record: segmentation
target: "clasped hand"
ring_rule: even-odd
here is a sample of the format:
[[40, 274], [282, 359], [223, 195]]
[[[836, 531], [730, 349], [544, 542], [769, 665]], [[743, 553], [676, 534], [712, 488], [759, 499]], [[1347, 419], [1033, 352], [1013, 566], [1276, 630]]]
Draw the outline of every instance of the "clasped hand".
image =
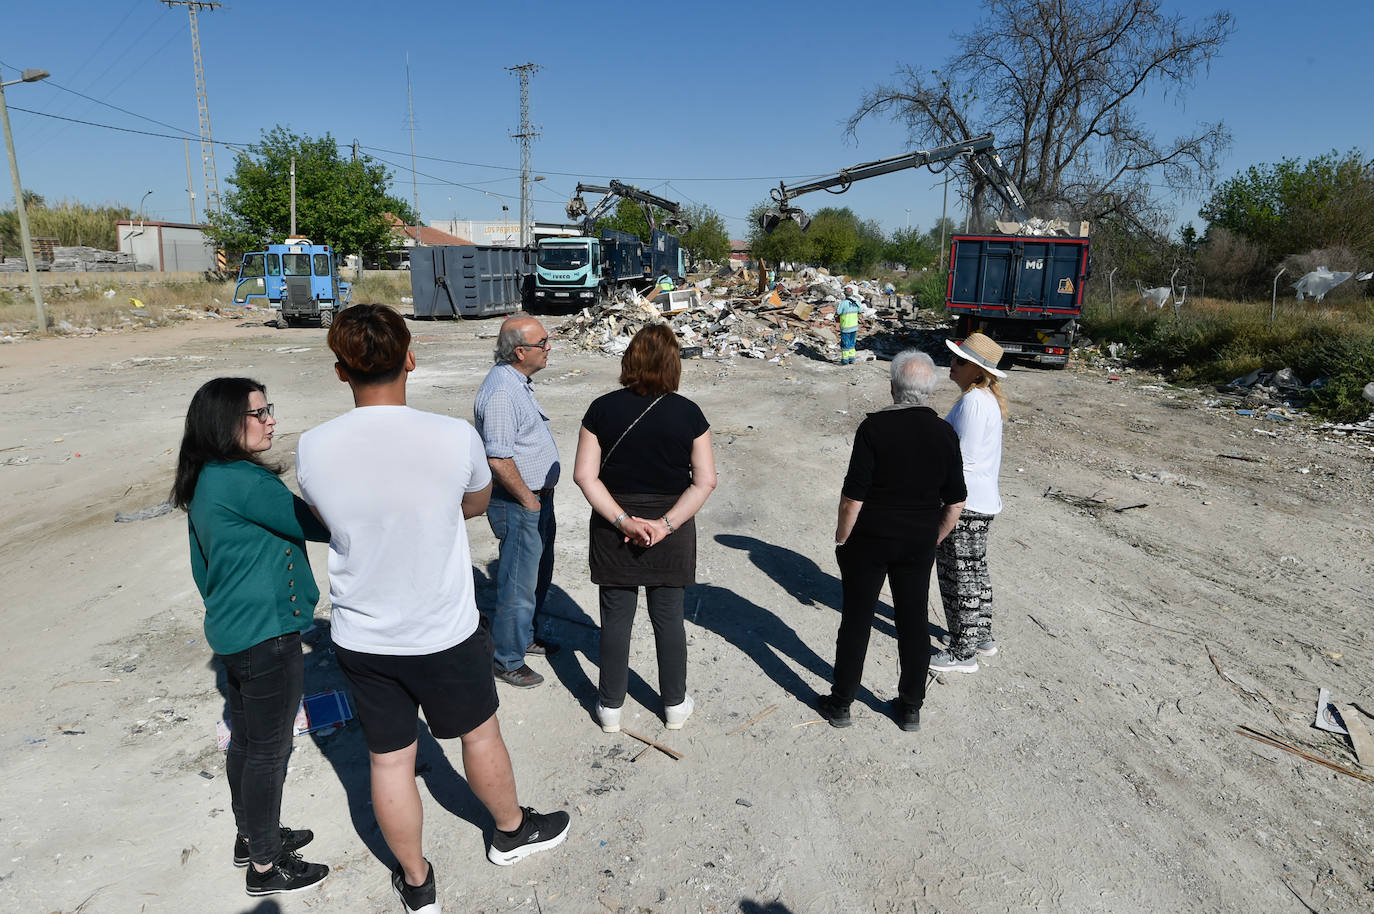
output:
[[660, 519], [647, 519], [635, 516], [628, 516], [621, 524], [620, 529], [624, 536], [624, 541], [645, 547], [650, 547], [663, 540], [670, 532], [666, 524]]

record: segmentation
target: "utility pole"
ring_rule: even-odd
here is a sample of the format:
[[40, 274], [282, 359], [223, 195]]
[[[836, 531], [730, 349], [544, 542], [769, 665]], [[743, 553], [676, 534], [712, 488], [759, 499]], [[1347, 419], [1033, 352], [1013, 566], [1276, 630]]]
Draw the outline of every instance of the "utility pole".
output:
[[520, 247], [529, 247], [532, 224], [532, 203], [530, 199], [529, 188], [531, 176], [531, 142], [540, 135], [533, 129], [529, 119], [529, 76], [543, 67], [537, 64], [528, 62], [521, 65], [505, 68], [509, 71], [518, 72], [520, 83], [521, 125], [519, 133], [511, 135], [521, 143], [521, 193], [520, 216]]
[[296, 162], [294, 154], [290, 161], [290, 228], [289, 235], [293, 238], [297, 236], [296, 223]]
[[214, 143], [212, 138], [208, 103], [198, 31], [197, 11], [201, 9], [212, 10], [220, 7], [222, 3], [200, 0], [159, 0], [170, 8], [178, 5], [188, 7], [197, 97], [202, 159], [206, 196], [207, 212], [213, 210], [217, 215], [222, 213], [214, 154]]
[[938, 264], [940, 272], [943, 272], [945, 263], [947, 211], [949, 175], [947, 169], [944, 184], [941, 223], [941, 239]]
[[415, 243], [419, 245], [420, 235], [417, 225], [420, 221], [420, 213], [418, 203], [418, 191], [414, 137], [415, 124], [413, 110], [413, 96], [411, 87], [410, 68], [407, 52], [406, 59], [407, 93], [408, 103], [408, 114], [412, 167], [412, 198], [414, 219], [417, 224], [414, 230]]
[[195, 225], [197, 219], [195, 205], [195, 196], [189, 149], [189, 141], [187, 138], [184, 142], [187, 177], [187, 187], [190, 217], [190, 224]]

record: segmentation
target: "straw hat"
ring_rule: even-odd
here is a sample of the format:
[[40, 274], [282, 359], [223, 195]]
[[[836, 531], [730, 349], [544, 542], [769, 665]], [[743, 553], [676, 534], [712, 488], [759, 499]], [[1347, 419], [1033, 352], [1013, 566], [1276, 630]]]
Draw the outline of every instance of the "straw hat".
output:
[[986, 372], [998, 378], [1006, 378], [1007, 374], [996, 367], [1003, 354], [1003, 349], [989, 337], [980, 332], [973, 332], [960, 345], [949, 339], [944, 341], [953, 354], [973, 363]]

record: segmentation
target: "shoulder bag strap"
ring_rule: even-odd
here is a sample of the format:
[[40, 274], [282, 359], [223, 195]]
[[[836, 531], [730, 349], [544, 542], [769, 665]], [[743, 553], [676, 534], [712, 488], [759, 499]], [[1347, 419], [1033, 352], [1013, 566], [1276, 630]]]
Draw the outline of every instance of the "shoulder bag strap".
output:
[[621, 435], [608, 451], [604, 454], [599, 469], [603, 469], [612, 454], [619, 445], [629, 433], [666, 394], [661, 394], [644, 409], [640, 414]]

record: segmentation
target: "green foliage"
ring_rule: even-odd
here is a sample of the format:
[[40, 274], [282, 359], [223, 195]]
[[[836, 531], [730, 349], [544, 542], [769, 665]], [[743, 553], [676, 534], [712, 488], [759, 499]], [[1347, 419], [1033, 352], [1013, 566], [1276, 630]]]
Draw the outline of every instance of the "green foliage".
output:
[[765, 201], [752, 207], [748, 215], [749, 229], [748, 239], [754, 257], [772, 265], [784, 262], [803, 263], [811, 259], [809, 240], [796, 223], [789, 220], [783, 222], [771, 233], [765, 233], [760, 224], [760, 215], [773, 207], [772, 201]]
[[[856, 229], [856, 243], [853, 254], [844, 265], [844, 271], [852, 275], [867, 275], [883, 260], [888, 243], [880, 224], [875, 220], [860, 221], [851, 214]], [[846, 208], [840, 212], [847, 213], [851, 212]]]
[[[118, 238], [115, 224], [116, 220], [132, 218], [133, 212], [130, 207], [114, 205], [94, 206], [65, 200], [54, 207], [47, 206], [42, 196], [25, 190], [24, 195], [31, 237], [36, 238], [57, 238], [60, 246], [84, 245], [105, 250], [118, 250]], [[0, 245], [7, 256], [23, 256], [17, 210], [0, 210]]]
[[[630, 199], [621, 198], [610, 215], [598, 219], [594, 227], [595, 234], [607, 229], [622, 231], [635, 235], [645, 242], [650, 240], [651, 230], [640, 203]], [[659, 209], [655, 217], [661, 221], [669, 215]]]
[[687, 207], [683, 214], [693, 228], [681, 235], [681, 244], [692, 267], [702, 261], [727, 262], [730, 252], [730, 241], [723, 218], [712, 208], [703, 204], [694, 204]]
[[847, 209], [824, 208], [815, 212], [807, 232], [811, 259], [833, 272], [842, 270], [854, 255], [858, 246], [858, 228], [852, 212]]
[[1308, 407], [1316, 415], [1334, 421], [1355, 421], [1370, 415], [1370, 404], [1361, 397], [1362, 388], [1374, 375], [1374, 323], [1331, 310], [1281, 309], [1277, 321], [1269, 323], [1267, 306], [1222, 303], [1204, 311], [1185, 310], [1177, 316], [1170, 310], [1145, 312], [1130, 308], [1119, 308], [1113, 318], [1100, 303], [1085, 308], [1083, 328], [1094, 340], [1126, 343], [1136, 367], [1164, 371], [1183, 383], [1224, 384], [1255, 371], [1289, 368], [1306, 383], [1322, 378], [1325, 382], [1312, 390]]
[[1270, 272], [1287, 255], [1323, 248], [1348, 248], [1363, 256], [1374, 256], [1374, 163], [1369, 163], [1357, 149], [1340, 156], [1334, 151], [1301, 163], [1295, 159], [1253, 166], [1241, 174], [1222, 183], [1200, 211], [1209, 221], [1208, 241], [1218, 227], [1260, 249], [1260, 272]]
[[925, 272], [917, 273], [906, 282], [906, 292], [914, 298], [919, 308], [940, 312], [944, 310], [947, 287], [947, 277], [939, 271], [932, 269]]
[[278, 125], [234, 159], [234, 171], [227, 182], [234, 189], [224, 195], [224, 214], [207, 214], [208, 233], [218, 245], [236, 253], [257, 249], [267, 242], [281, 242], [290, 232], [290, 168], [293, 155], [296, 161], [297, 234], [345, 253], [372, 252], [392, 246], [392, 233], [382, 214], [388, 211], [407, 224], [415, 224], [418, 217], [404, 200], [388, 192], [391, 176], [387, 169], [364, 155], [355, 160], [340, 157], [339, 146], [329, 133], [320, 138], [299, 136]]
[[928, 233], [924, 234], [918, 228], [898, 229], [893, 232], [884, 250], [884, 258], [888, 263], [905, 265], [908, 270], [918, 270], [924, 267], [932, 267], [937, 264], [939, 255], [939, 237], [938, 226], [933, 241]]

